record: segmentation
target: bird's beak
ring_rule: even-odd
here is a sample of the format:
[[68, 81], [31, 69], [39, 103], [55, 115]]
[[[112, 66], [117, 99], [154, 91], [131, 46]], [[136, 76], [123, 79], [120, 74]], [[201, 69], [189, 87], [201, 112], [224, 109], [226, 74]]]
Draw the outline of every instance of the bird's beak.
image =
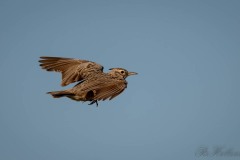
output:
[[138, 73], [134, 72], [128, 72], [128, 76], [135, 75], [139, 74]]

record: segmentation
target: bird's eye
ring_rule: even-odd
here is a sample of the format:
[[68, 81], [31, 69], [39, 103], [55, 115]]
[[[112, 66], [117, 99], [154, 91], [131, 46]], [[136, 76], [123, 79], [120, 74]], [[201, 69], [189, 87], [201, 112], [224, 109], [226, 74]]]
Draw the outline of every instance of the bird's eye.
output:
[[121, 71], [122, 74], [126, 72], [122, 71]]

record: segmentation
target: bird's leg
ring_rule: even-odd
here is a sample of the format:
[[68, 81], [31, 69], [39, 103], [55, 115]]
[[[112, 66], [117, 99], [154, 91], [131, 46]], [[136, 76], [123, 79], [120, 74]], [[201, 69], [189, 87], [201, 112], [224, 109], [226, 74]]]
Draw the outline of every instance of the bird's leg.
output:
[[96, 104], [96, 107], [98, 107], [98, 101], [96, 99], [96, 103], [95, 101]]
[[94, 101], [90, 101], [92, 102], [87, 105], [91, 105], [95, 103], [96, 103], [96, 107], [98, 107], [98, 101], [96, 100], [92, 100]]

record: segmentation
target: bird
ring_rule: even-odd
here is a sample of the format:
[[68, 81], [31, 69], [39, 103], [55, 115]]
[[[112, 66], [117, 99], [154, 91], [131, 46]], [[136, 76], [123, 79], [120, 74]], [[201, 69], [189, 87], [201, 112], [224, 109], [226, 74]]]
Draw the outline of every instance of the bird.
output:
[[130, 72], [123, 68], [110, 68], [108, 73], [103, 72], [104, 67], [97, 63], [91, 61], [79, 59], [72, 58], [56, 57], [42, 56], [39, 61], [41, 68], [47, 71], [51, 71], [60, 72], [62, 76], [61, 86], [63, 87], [68, 85], [72, 83], [79, 82], [71, 88], [64, 90], [47, 92], [47, 94], [51, 94], [53, 98], [57, 98], [66, 97], [76, 101], [80, 101], [84, 102], [89, 101], [89, 105], [96, 103], [96, 106], [98, 106], [98, 101], [111, 100], [123, 92], [127, 87], [128, 82], [125, 80], [129, 76], [135, 75], [139, 74], [135, 72]]

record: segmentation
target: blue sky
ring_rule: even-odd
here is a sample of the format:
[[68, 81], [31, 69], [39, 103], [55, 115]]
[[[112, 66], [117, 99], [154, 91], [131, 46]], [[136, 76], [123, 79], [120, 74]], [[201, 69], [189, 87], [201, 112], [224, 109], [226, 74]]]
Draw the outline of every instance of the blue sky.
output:
[[[0, 118], [0, 159], [9, 160], [50, 160], [54, 159], [63, 160], [67, 159], [74, 160], [123, 160], [136, 160], [183, 159], [189, 160], [196, 159], [218, 159], [222, 157], [216, 156], [198, 157], [194, 155], [203, 145], [211, 153], [213, 147], [224, 146], [225, 150], [230, 149], [240, 152], [239, 136], [240, 132], [240, 120], [239, 116], [240, 108], [240, 62], [240, 2], [236, 0], [170, 1], [141, 0], [137, 1], [109, 1], [105, 0], [97, 1], [43, 1], [32, 0], [13, 1], [1, 0], [0, 5], [0, 53], [1, 95]], [[122, 94], [111, 101], [100, 102], [99, 107], [89, 106], [85, 103], [72, 101], [66, 98], [54, 99], [45, 93], [49, 91], [60, 90], [74, 86], [60, 87], [61, 77], [59, 73], [46, 72], [39, 67], [38, 61], [40, 56], [56, 56], [85, 59], [97, 62], [105, 67], [105, 71], [113, 67], [122, 67], [140, 74], [128, 78], [128, 87]], [[237, 159], [240, 157], [223, 157], [228, 159]]]

